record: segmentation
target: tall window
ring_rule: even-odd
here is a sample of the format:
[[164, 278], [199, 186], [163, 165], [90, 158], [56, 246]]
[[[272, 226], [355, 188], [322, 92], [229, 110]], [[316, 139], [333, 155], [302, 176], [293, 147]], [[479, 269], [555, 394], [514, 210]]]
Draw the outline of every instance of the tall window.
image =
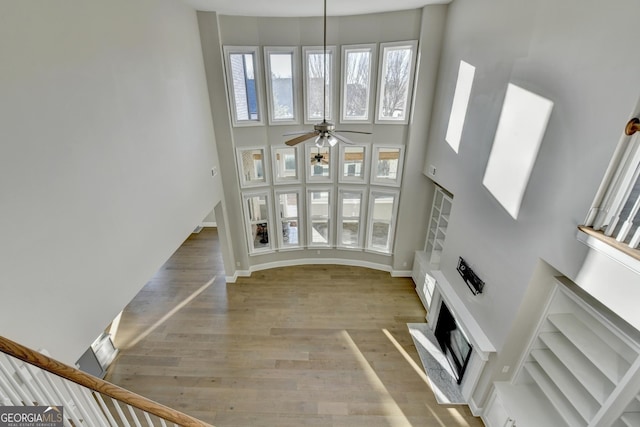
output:
[[250, 253], [257, 253], [271, 251], [273, 247], [270, 234], [272, 221], [270, 219], [270, 206], [269, 193], [257, 193], [245, 194], [243, 197], [247, 236]]
[[[320, 48], [303, 47], [304, 57], [304, 69], [305, 116], [305, 122], [310, 123], [320, 122], [323, 118], [323, 104], [325, 107], [324, 114], [328, 122], [332, 119], [333, 89], [334, 71], [335, 67], [333, 59], [334, 57], [335, 47], [327, 47], [326, 58], [326, 63], [324, 51]], [[323, 92], [325, 96], [323, 99]]]
[[372, 190], [369, 199], [369, 217], [367, 235], [367, 249], [373, 251], [385, 253], [391, 253], [392, 249], [398, 198], [398, 192], [394, 191]]
[[417, 41], [386, 43], [381, 44], [382, 58], [380, 66], [378, 93], [377, 122], [392, 122], [403, 124], [408, 124], [410, 103], [410, 96], [412, 88], [416, 57]]
[[348, 46], [343, 46], [342, 51], [342, 113], [341, 120], [344, 122], [370, 122], [370, 107], [373, 64], [373, 59], [375, 55], [375, 44], [368, 45]]
[[345, 248], [362, 248], [362, 215], [363, 211], [362, 207], [364, 192], [362, 189], [340, 189], [339, 194], [338, 230], [337, 246]]
[[399, 186], [401, 181], [402, 170], [404, 154], [404, 146], [375, 146], [374, 148], [372, 174], [373, 172], [372, 183], [384, 185]]
[[301, 247], [301, 237], [300, 214], [300, 191], [284, 191], [276, 193], [277, 204], [279, 223], [279, 247], [282, 249], [293, 248], [297, 248]]
[[236, 126], [256, 125], [263, 124], [263, 120], [260, 105], [261, 101], [260, 96], [260, 80], [259, 76], [260, 70], [257, 47], [246, 47], [224, 46], [228, 90], [230, 95], [233, 124]]
[[269, 102], [269, 120], [270, 124], [290, 124], [298, 122], [297, 103], [297, 92], [296, 81], [298, 57], [298, 47], [265, 47], [266, 77]]
[[328, 247], [332, 246], [331, 229], [332, 224], [331, 219], [332, 206], [331, 199], [331, 189], [308, 189], [307, 205], [309, 220], [309, 229], [310, 235], [308, 239], [308, 246], [319, 247]]

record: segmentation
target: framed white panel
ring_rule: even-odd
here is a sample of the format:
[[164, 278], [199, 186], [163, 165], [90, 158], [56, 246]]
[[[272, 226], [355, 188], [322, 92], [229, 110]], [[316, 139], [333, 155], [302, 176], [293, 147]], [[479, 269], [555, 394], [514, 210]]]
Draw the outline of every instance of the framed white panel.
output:
[[275, 249], [271, 234], [273, 227], [271, 200], [269, 192], [265, 190], [261, 192], [242, 193], [243, 208], [245, 219], [245, 228], [249, 250], [249, 254], [257, 254], [271, 252]]
[[302, 192], [300, 188], [280, 188], [275, 191], [275, 198], [278, 232], [278, 247], [281, 250], [294, 249], [299, 249], [304, 246], [304, 242], [302, 204]]
[[386, 254], [391, 254], [394, 242], [395, 225], [397, 214], [399, 191], [395, 190], [375, 189], [371, 189], [369, 197], [369, 204], [367, 228], [367, 243], [366, 250]]
[[322, 248], [329, 248], [333, 246], [333, 187], [307, 187], [307, 247]]
[[553, 108], [553, 102], [536, 94], [509, 83], [496, 133], [483, 180], [483, 184], [514, 219], [517, 219], [521, 203]]
[[261, 70], [262, 70], [258, 46], [224, 46], [225, 74], [233, 127], [264, 125], [264, 108]]
[[342, 46], [341, 99], [341, 122], [346, 123], [371, 123], [374, 97], [373, 84], [375, 81], [375, 72], [376, 44], [365, 44], [361, 45], [348, 45]]
[[364, 184], [368, 182], [370, 166], [370, 154], [371, 148], [369, 144], [339, 144], [339, 157], [338, 180], [341, 183], [359, 183]]
[[336, 162], [333, 158], [337, 149], [326, 145], [320, 148], [312, 143], [307, 143], [305, 146], [305, 151], [304, 166], [306, 173], [306, 181], [312, 183], [333, 182], [334, 172]]
[[401, 182], [404, 157], [404, 146], [396, 145], [374, 145], [373, 150], [373, 156], [371, 171], [371, 183], [374, 184], [400, 187]]
[[299, 73], [299, 47], [265, 47], [264, 51], [267, 94], [267, 102], [269, 114], [269, 125], [288, 124], [296, 124], [300, 123], [298, 77]]
[[[336, 46], [327, 46], [326, 64], [324, 61], [324, 52], [322, 47], [303, 47], [303, 72], [304, 112], [304, 120], [305, 124], [319, 123], [323, 118], [323, 102], [325, 107], [324, 114], [327, 121], [331, 121], [333, 117], [333, 109], [336, 86], [334, 83], [336, 70], [335, 61]], [[326, 89], [325, 98], [323, 101], [323, 87], [326, 83]], [[323, 63], [326, 74], [326, 81], [323, 72]]]
[[301, 181], [299, 150], [299, 146], [295, 146], [291, 147], [287, 146], [272, 146], [272, 156], [273, 180], [275, 185], [284, 184], [294, 184], [302, 182]]
[[417, 48], [417, 40], [399, 42], [381, 43], [380, 48], [381, 59], [379, 64], [376, 118], [376, 123], [399, 124], [407, 124], [410, 116], [411, 97], [413, 89]]
[[362, 249], [364, 246], [364, 234], [365, 236], [364, 217], [366, 202], [365, 189], [361, 187], [341, 187], [338, 191], [338, 209], [336, 246], [345, 249]]
[[265, 147], [244, 147], [236, 149], [236, 154], [238, 166], [238, 171], [240, 180], [240, 184], [242, 188], [261, 186], [269, 185], [268, 173]]

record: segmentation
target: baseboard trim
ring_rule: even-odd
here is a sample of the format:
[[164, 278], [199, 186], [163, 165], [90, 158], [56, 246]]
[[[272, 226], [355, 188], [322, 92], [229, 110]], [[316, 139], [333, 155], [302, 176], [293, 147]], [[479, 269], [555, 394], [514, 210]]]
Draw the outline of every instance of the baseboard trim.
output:
[[238, 277], [250, 277], [251, 275], [251, 271], [243, 270], [236, 270], [233, 275], [234, 276], [225, 276], [225, 279], [227, 283], [235, 283]]
[[217, 227], [217, 223], [215, 222], [202, 222], [199, 226], [204, 228], [207, 227]]
[[319, 259], [308, 258], [302, 259], [270, 262], [251, 266], [249, 270], [236, 270], [232, 276], [225, 276], [226, 283], [235, 283], [238, 277], [250, 277], [253, 272], [266, 270], [275, 268], [296, 266], [305, 265], [332, 265], [330, 264], [349, 266], [368, 268], [376, 270], [383, 271], [390, 273], [391, 277], [412, 277], [412, 270], [393, 270], [390, 266], [366, 261], [342, 259], [338, 258], [327, 258]]
[[469, 400], [468, 405], [472, 414], [477, 417], [479, 417], [483, 414], [484, 410], [485, 409], [477, 405], [472, 396]]
[[383, 271], [391, 273], [392, 271], [391, 267], [386, 265], [364, 261], [333, 258], [313, 259], [315, 258], [305, 258], [307, 259], [302, 259], [279, 261], [255, 265], [250, 267], [250, 272], [259, 271], [275, 268], [305, 265], [329, 265], [331, 264], [348, 266], [363, 267]]
[[392, 270], [390, 273], [392, 277], [412, 277], [412, 271], [410, 270]]

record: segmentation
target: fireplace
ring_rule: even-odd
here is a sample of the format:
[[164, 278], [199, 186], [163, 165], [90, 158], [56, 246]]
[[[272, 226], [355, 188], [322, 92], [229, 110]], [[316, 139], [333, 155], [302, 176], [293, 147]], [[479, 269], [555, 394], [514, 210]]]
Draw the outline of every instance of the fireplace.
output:
[[463, 376], [469, 362], [473, 348], [465, 334], [457, 324], [455, 319], [445, 303], [442, 300], [434, 334], [444, 354], [452, 369], [458, 384], [461, 384]]
[[[455, 367], [451, 371], [457, 371], [452, 355], [456, 354], [459, 364], [462, 368], [457, 375], [458, 386], [463, 397], [475, 415], [479, 415], [482, 409], [472, 397], [481, 375], [489, 360], [490, 355], [496, 352], [496, 349], [467, 307], [463, 300], [469, 297], [468, 289], [464, 285], [460, 286], [462, 299], [441, 271], [434, 270], [429, 273], [435, 283], [432, 300], [428, 310], [427, 321], [435, 335], [442, 318], [444, 331], [450, 331], [442, 334], [450, 343], [450, 351], [442, 350], [442, 356]], [[434, 343], [439, 349], [440, 345]], [[441, 335], [439, 329], [437, 335]], [[445, 313], [440, 315], [441, 310]], [[455, 328], [450, 327], [454, 324]]]

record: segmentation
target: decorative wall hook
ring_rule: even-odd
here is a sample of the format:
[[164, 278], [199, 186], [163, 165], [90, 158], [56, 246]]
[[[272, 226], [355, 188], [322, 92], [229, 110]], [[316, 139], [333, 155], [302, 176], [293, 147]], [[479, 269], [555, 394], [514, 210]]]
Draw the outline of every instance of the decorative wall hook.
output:
[[634, 134], [638, 131], [640, 131], [640, 119], [638, 118], [632, 118], [627, 124], [625, 128], [625, 134], [630, 136]]

